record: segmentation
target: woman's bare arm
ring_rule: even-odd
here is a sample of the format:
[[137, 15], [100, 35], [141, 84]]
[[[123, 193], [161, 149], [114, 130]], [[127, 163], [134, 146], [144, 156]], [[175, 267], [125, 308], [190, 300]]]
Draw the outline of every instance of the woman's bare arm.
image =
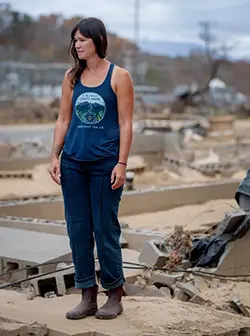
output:
[[72, 113], [72, 89], [69, 78], [69, 69], [65, 74], [62, 85], [62, 95], [60, 104], [59, 115], [56, 124], [54, 132], [54, 136], [52, 149], [51, 164], [49, 170], [50, 176], [59, 186], [61, 182], [60, 179], [61, 176], [60, 171], [59, 156], [63, 147], [66, 134], [70, 124]]
[[126, 166], [132, 141], [132, 137], [133, 131], [132, 124], [134, 104], [134, 90], [132, 80], [130, 74], [124, 69], [117, 67], [114, 78], [115, 86], [115, 91], [117, 95], [118, 109], [118, 113], [120, 132], [120, 141], [119, 158], [119, 162], [113, 170], [111, 177], [112, 189], [116, 189], [122, 186], [126, 179]]
[[119, 72], [117, 72], [117, 92], [118, 108], [118, 112], [120, 131], [120, 142], [119, 161], [126, 163], [128, 158], [129, 153], [132, 141], [132, 136], [133, 132], [132, 128], [132, 124], [134, 105], [134, 92], [133, 83], [129, 72], [124, 69], [119, 68]]
[[59, 115], [56, 124], [54, 132], [54, 137], [52, 149], [52, 158], [58, 158], [60, 154], [64, 144], [64, 140], [68, 129], [70, 124], [72, 112], [72, 89], [69, 78], [69, 69], [65, 74], [62, 85], [62, 95], [60, 104]]

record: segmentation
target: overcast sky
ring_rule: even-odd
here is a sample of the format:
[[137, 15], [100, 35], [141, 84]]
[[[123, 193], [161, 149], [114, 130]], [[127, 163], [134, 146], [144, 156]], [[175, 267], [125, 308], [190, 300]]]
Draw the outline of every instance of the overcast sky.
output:
[[[197, 42], [198, 38], [198, 22], [202, 20], [207, 20], [215, 22], [215, 32], [222, 41], [232, 40], [238, 44], [234, 51], [235, 56], [250, 57], [250, 0], [140, 0], [140, 38], [154, 40], [174, 41]], [[67, 17], [74, 15], [95, 16], [101, 18], [105, 23], [109, 30], [127, 38], [134, 39], [134, 4], [136, 0], [13, 0], [9, 1], [14, 8], [20, 11], [26, 12], [36, 16], [41, 14], [60, 13]]]

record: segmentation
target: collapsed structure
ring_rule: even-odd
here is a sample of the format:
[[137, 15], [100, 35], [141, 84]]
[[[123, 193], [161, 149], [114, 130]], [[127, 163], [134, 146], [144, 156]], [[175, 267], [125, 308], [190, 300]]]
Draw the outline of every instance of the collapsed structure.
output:
[[[206, 128], [196, 125], [184, 127], [180, 133], [172, 132], [161, 134], [162, 128], [149, 136], [147, 132], [154, 132], [160, 124], [144, 123], [144, 134], [137, 134], [132, 154], [141, 156], [130, 157], [129, 169], [136, 175], [129, 175], [131, 185], [135, 176], [134, 187], [124, 193], [120, 211], [122, 231], [121, 241], [126, 282], [125, 316], [107, 326], [87, 318], [83, 324], [64, 321], [64, 312], [70, 303], [73, 307], [77, 292], [74, 288], [74, 269], [65, 226], [62, 199], [57, 190], [26, 195], [5, 194], [0, 203], [0, 281], [2, 290], [0, 290], [0, 335], [33, 335], [103, 335], [121, 336], [144, 335], [170, 335], [177, 336], [184, 334], [197, 335], [250, 335], [250, 267], [248, 259], [250, 214], [239, 209], [227, 212], [223, 210], [215, 219], [213, 215], [213, 207], [222, 200], [232, 199], [239, 184], [239, 179], [227, 179], [215, 181], [216, 176], [231, 177], [236, 171], [236, 163], [228, 156], [225, 161], [218, 160], [218, 153], [210, 152], [209, 156], [204, 158], [205, 145], [202, 154], [193, 153], [196, 144], [187, 139], [205, 137]], [[140, 175], [147, 174], [146, 167], [152, 167], [156, 163], [163, 164], [168, 171], [168, 176], [184, 176], [184, 171], [202, 173], [200, 182], [194, 179], [182, 184], [157, 187], [137, 188]], [[5, 161], [1, 167], [2, 180], [13, 179], [34, 182], [34, 166], [40, 159], [29, 160], [20, 158]], [[212, 211], [208, 204], [204, 211], [207, 217], [196, 221], [195, 227], [188, 224], [200, 214], [195, 213], [194, 218], [190, 220], [187, 208], [192, 206], [214, 201]], [[181, 158], [178, 142], [181, 135], [186, 143], [186, 147], [180, 152], [185, 155]], [[16, 164], [22, 165], [29, 174], [19, 173]], [[168, 215], [168, 211], [179, 212], [177, 219]], [[96, 258], [96, 275], [99, 279], [99, 266]], [[157, 227], [161, 217], [165, 224], [161, 228]], [[217, 146], [222, 151], [226, 149], [221, 146]], [[44, 157], [41, 163], [47, 165]], [[231, 206], [238, 206], [234, 201]], [[159, 127], [166, 128], [166, 124]]]
[[[133, 301], [142, 306], [145, 299], [153, 305], [159, 304], [163, 305], [171, 300], [171, 307], [180, 310], [179, 301], [192, 306], [188, 310], [196, 309], [196, 305], [204, 306], [212, 314], [213, 309], [222, 310], [234, 315], [230, 318], [234, 321], [234, 327], [224, 326], [226, 333], [230, 330], [250, 330], [250, 321], [241, 320], [241, 316], [249, 317], [249, 297], [250, 285], [248, 281], [250, 277], [244, 276], [250, 273], [250, 269], [247, 254], [239, 251], [239, 247], [248, 248], [250, 238], [248, 229], [249, 215], [242, 211], [233, 211], [225, 215], [219, 223], [209, 223], [200, 232], [189, 230], [179, 226], [167, 234], [157, 232], [134, 229], [122, 221], [122, 235], [121, 240], [126, 281], [125, 288], [127, 295], [124, 304], [129, 306]], [[0, 209], [1, 214], [0, 227], [1, 232], [9, 233], [5, 245], [1, 244], [2, 266], [2, 293], [14, 286], [23, 292], [27, 302], [32, 301], [38, 304], [37, 296], [57, 301], [57, 297], [71, 297], [74, 284], [74, 269], [69, 248], [65, 225], [63, 221], [63, 213], [57, 210], [62, 201], [57, 198], [47, 201], [45, 199], [2, 202]], [[155, 199], [162, 200], [162, 209], [171, 196], [173, 207], [177, 207], [173, 200], [182, 200], [182, 205], [190, 203], [191, 199], [180, 195], [200, 194], [199, 190], [203, 190], [203, 201], [207, 201], [212, 197], [223, 199], [235, 190], [236, 182], [229, 181], [192, 186], [187, 186], [135, 192], [125, 192], [121, 219], [129, 213], [129, 206], [135, 202], [135, 198], [147, 199], [150, 211], [159, 210], [159, 207], [153, 208], [158, 203]], [[195, 258], [197, 248], [202, 246], [203, 250], [199, 252], [199, 257], [209, 257], [209, 241], [217, 241], [212, 237], [221, 237], [225, 234], [233, 234], [242, 226], [245, 232], [232, 239], [228, 239], [216, 260], [217, 264], [207, 264], [205, 269]], [[168, 329], [173, 331], [173, 336], [181, 330], [170, 318]], [[143, 207], [131, 207], [130, 216], [145, 212]], [[41, 215], [39, 219], [25, 217], [26, 213], [36, 213]], [[8, 240], [16, 235], [15, 248], [11, 248]], [[2, 310], [4, 318], [8, 318], [8, 310], [4, 304]], [[197, 335], [203, 335], [204, 326], [197, 327]], [[33, 255], [25, 257], [25, 249], [34, 251]], [[4, 322], [6, 331], [14, 322]], [[213, 297], [218, 291], [222, 293], [220, 299]], [[26, 328], [33, 324], [21, 324], [18, 328]], [[210, 335], [227, 335], [222, 333], [211, 331]], [[96, 259], [96, 274], [98, 279], [99, 265]], [[231, 276], [226, 280], [219, 280], [222, 275]], [[50, 325], [49, 330], [60, 330]], [[35, 328], [43, 328], [44, 324], [40, 324]], [[187, 330], [192, 330], [190, 323]], [[47, 219], [50, 214], [53, 219]], [[17, 309], [16, 316], [20, 316]], [[237, 323], [243, 327], [236, 327]], [[170, 306], [165, 306], [168, 311]], [[107, 335], [113, 335], [110, 331]], [[26, 238], [28, 243], [24, 244]], [[11, 212], [13, 216], [8, 216]]]

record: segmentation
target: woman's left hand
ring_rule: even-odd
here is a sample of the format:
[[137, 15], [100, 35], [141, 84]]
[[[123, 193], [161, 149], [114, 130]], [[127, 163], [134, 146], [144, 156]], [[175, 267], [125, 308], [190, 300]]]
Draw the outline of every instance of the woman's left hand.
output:
[[111, 187], [114, 191], [114, 189], [118, 189], [119, 187], [123, 186], [126, 180], [126, 166], [118, 163], [114, 168], [111, 175]]

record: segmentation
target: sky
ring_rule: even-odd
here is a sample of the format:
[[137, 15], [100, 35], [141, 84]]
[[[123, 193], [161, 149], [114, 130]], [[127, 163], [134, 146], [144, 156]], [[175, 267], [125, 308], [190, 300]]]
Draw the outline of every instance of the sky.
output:
[[246, 58], [250, 58], [250, 22], [249, 18], [250, 10], [250, 0], [70, 0], [10, 0], [9, 3], [17, 10], [36, 16], [41, 14], [60, 13], [67, 17], [75, 15], [94, 16], [103, 20], [109, 31], [132, 40], [135, 38], [134, 26], [135, 10], [135, 2], [139, 1], [140, 5], [140, 26], [139, 35], [141, 40], [149, 39], [155, 41], [188, 42], [199, 42], [199, 21], [211, 21], [219, 41], [226, 43], [233, 44], [234, 48], [232, 52], [233, 56]]

